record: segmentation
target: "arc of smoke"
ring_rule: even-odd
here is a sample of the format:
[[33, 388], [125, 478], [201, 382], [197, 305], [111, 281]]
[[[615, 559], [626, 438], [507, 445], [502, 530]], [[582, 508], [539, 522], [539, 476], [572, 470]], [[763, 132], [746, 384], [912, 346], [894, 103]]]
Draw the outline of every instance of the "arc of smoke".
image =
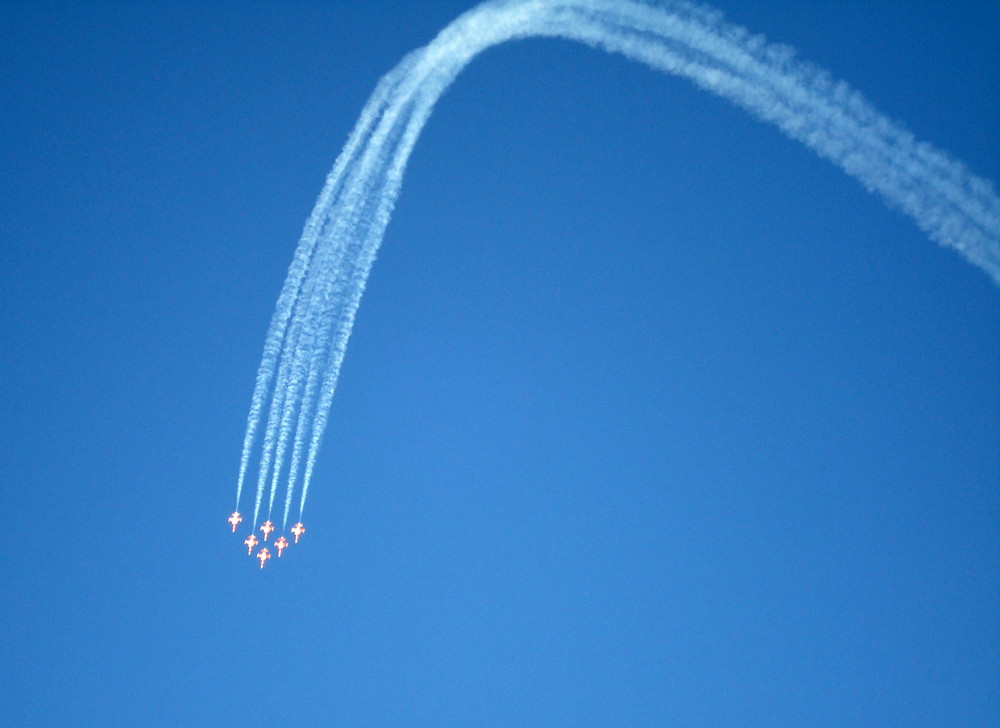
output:
[[320, 373], [324, 356], [320, 350], [311, 362], [303, 398], [303, 404], [298, 417], [294, 437], [291, 459], [287, 480], [282, 525], [282, 531], [286, 529], [294, 492], [294, 487], [301, 469], [304, 446], [310, 430], [312, 409], [311, 403], [315, 400], [320, 381]]
[[325, 313], [331, 294], [329, 278], [323, 271], [334, 270], [343, 253], [338, 243], [342, 238], [339, 225], [331, 232], [318, 235], [311, 263], [306, 273], [290, 317], [279, 360], [275, 385], [264, 433], [254, 510], [254, 523], [256, 523], [269, 475], [271, 480], [268, 503], [268, 521], [270, 517], [294, 420], [303, 407], [305, 396], [307, 360], [312, 361], [317, 345], [318, 331], [328, 322]]
[[[269, 501], [269, 515], [272, 508], [285, 456], [292, 433], [293, 423], [295, 433], [287, 481], [283, 523], [283, 529], [287, 524], [290, 502], [301, 464], [303, 445], [321, 373], [325, 368], [327, 347], [322, 332], [337, 315], [337, 303], [342, 298], [345, 282], [341, 276], [317, 275], [308, 280], [309, 294], [303, 294], [310, 305], [304, 309], [302, 331], [291, 362], [291, 372], [288, 385], [291, 396], [285, 398], [283, 411], [276, 439], [277, 447], [273, 469]], [[335, 229], [323, 251], [328, 253], [321, 258], [318, 253], [316, 268], [320, 271], [328, 270], [336, 271], [345, 253], [340, 243], [342, 237]]]
[[[318, 243], [322, 227], [332, 201], [337, 197], [342, 187], [347, 166], [377, 119], [367, 112], [372, 105], [368, 105], [363, 111], [326, 180], [311, 214], [306, 222], [283, 285], [265, 337], [264, 349], [255, 382], [242, 449], [237, 485], [236, 508], [239, 509], [242, 491], [260, 420], [271, 386], [287, 327]], [[374, 99], [386, 94], [393, 80], [387, 76], [380, 80], [372, 95]]]
[[325, 284], [320, 303], [310, 314], [315, 325], [313, 329], [316, 338], [309, 364], [305, 387], [298, 415], [286, 488], [283, 521], [283, 529], [287, 526], [294, 490], [303, 461], [306, 440], [312, 429], [313, 406], [325, 373], [328, 369], [330, 354], [330, 337], [322, 335], [325, 330], [335, 330], [339, 324], [345, 292], [351, 281], [345, 270], [344, 259], [350, 260], [350, 252], [337, 242], [343, 239], [343, 229], [339, 227], [331, 233], [331, 242], [329, 246], [334, 252], [329, 265], [316, 269], [330, 272], [324, 276]]
[[[297, 279], [290, 270], [279, 308], [287, 290], [300, 291], [304, 280], [334, 293], [328, 298], [311, 300], [295, 314], [325, 323], [315, 329], [314, 348], [296, 434], [310, 430], [300, 505], [301, 517], [342, 362], [362, 293], [399, 191], [408, 157], [437, 100], [460, 72], [479, 52], [499, 43], [535, 35], [571, 39], [645, 63], [658, 70], [680, 76], [775, 125], [839, 167], [908, 216], [934, 241], [955, 249], [1000, 285], [1000, 202], [990, 182], [971, 174], [962, 164], [928, 144], [916, 141], [907, 131], [879, 114], [861, 95], [819, 69], [796, 59], [792, 51], [725, 22], [716, 11], [679, 1], [657, 6], [641, 0], [492, 0], [473, 9], [445, 28], [430, 45], [413, 53], [380, 81], [334, 168], [338, 185], [325, 187], [307, 225], [328, 232], [315, 244], [334, 248], [330, 266], [309, 265]], [[309, 386], [315, 364], [327, 361], [317, 393]], [[297, 472], [297, 464], [286, 494], [286, 514]], [[269, 332], [264, 358], [269, 357], [268, 345], [282, 338]], [[292, 266], [306, 250], [301, 242]], [[301, 418], [312, 411], [311, 428]]]
[[285, 346], [282, 352], [278, 364], [274, 390], [264, 432], [254, 505], [254, 510], [252, 523], [256, 525], [268, 477], [271, 471], [279, 422], [279, 414], [286, 400], [294, 395], [288, 389], [290, 358], [290, 350], [297, 346], [299, 335], [299, 329], [293, 316], [290, 328], [285, 337]]
[[284, 343], [277, 360], [277, 372], [264, 432], [254, 507], [253, 524], [257, 521], [269, 477], [271, 482], [268, 510], [269, 521], [277, 486], [281, 473], [292, 421], [302, 402], [303, 361], [315, 346], [317, 301], [322, 297], [323, 276], [315, 272], [327, 270], [336, 258], [336, 244], [324, 243], [322, 233], [318, 231], [314, 238], [312, 258], [297, 292], [284, 335]]
[[[277, 487], [283, 468], [285, 455], [293, 421], [302, 404], [304, 381], [302, 366], [304, 351], [312, 347], [314, 335], [310, 326], [297, 325], [294, 337], [288, 336], [295, 343], [289, 345], [289, 349], [294, 352], [287, 362], [282, 362], [283, 372], [280, 372], [272, 405], [272, 415], [281, 410], [280, 420], [269, 415], [268, 427], [265, 433], [264, 455], [269, 455], [268, 445], [274, 450], [268, 506], [268, 520], [270, 520]], [[262, 494], [260, 481], [257, 499], [259, 504]], [[281, 387], [285, 396], [279, 397], [277, 391]], [[278, 421], [277, 429], [272, 431], [272, 423]], [[311, 316], [306, 323], [311, 324]], [[262, 474], [266, 474], [262, 464]]]

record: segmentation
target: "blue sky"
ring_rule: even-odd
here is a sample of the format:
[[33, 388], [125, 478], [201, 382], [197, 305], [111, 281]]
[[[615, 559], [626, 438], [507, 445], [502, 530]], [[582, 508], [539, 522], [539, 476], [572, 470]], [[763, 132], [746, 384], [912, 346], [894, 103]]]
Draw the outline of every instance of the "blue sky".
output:
[[[567, 725], [997, 725], [1000, 714], [1000, 298], [991, 280], [799, 144], [684, 82], [567, 42], [532, 40], [493, 49], [474, 62], [443, 98], [417, 146], [353, 333], [306, 514], [307, 537], [279, 563], [258, 570], [228, 528], [244, 422], [265, 330], [299, 234], [327, 172], [379, 76], [472, 4], [463, 2], [115, 5], [10, 2], [0, 12], [2, 286], [3, 490], [8, 504], [0, 635], [0, 711], [9, 725]], [[991, 180], [1000, 180], [997, 119], [1000, 102], [1000, 10], [990, 3], [800, 2], [716, 2], [730, 20], [790, 46], [863, 92], [876, 107]]]

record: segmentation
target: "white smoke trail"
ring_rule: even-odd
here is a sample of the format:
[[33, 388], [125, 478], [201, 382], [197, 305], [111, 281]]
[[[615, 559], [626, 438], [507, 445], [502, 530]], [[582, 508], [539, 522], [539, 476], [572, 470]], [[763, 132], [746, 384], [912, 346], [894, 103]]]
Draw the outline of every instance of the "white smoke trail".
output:
[[[329, 350], [329, 337], [321, 337], [313, 349], [304, 391], [296, 425], [290, 466], [287, 480], [282, 527], [284, 532], [289, 517], [294, 490], [302, 464], [306, 439], [311, 431], [313, 407], [324, 372], [328, 370]], [[350, 282], [350, 276], [338, 275], [331, 290], [325, 300], [326, 304], [314, 318], [323, 327], [333, 330], [337, 330], [342, 306], [338, 305], [343, 298], [346, 287]], [[342, 266], [331, 265], [331, 269], [340, 273]], [[343, 255], [341, 248], [337, 247], [336, 252]]]
[[288, 392], [289, 369], [291, 356], [290, 348], [295, 346], [298, 339], [298, 333], [294, 318], [292, 318], [292, 330], [286, 338], [286, 344], [281, 356], [273, 394], [263, 438], [261, 459], [258, 471], [258, 479], [255, 498], [252, 524], [256, 525], [267, 480], [271, 470], [278, 427], [279, 413], [282, 409], [286, 398], [295, 394]]
[[315, 247], [313, 258], [300, 289], [288, 323], [263, 439], [254, 510], [253, 523], [256, 524], [269, 474], [271, 483], [267, 514], [270, 521], [274, 500], [295, 415], [302, 409], [305, 380], [305, 360], [313, 358], [316, 347], [317, 328], [328, 324], [328, 317], [323, 317], [324, 303], [330, 296], [327, 278], [322, 272], [334, 268], [340, 252], [336, 234], [331, 241], [321, 241]]
[[[363, 111], [327, 179], [310, 216], [305, 225], [280, 293], [265, 339], [264, 349], [255, 382], [242, 450], [237, 486], [236, 507], [238, 511], [243, 486], [259, 423], [282, 348], [287, 326], [315, 252], [324, 221], [328, 218], [331, 204], [342, 188], [345, 169], [377, 119], [371, 112], [376, 108], [373, 104], [368, 104]], [[388, 74], [376, 86], [371, 99], [376, 99], [386, 94], [393, 82]]]
[[[324, 294], [311, 300], [301, 312], [321, 325], [310, 327], [311, 357], [309, 380], [316, 362], [327, 362], [317, 393], [307, 382], [296, 435], [310, 431], [300, 504], [301, 517], [347, 343], [364, 287], [398, 194], [408, 157], [437, 100], [460, 72], [478, 53], [501, 42], [533, 36], [562, 37], [616, 53], [687, 79], [771, 123], [832, 162], [914, 220], [930, 238], [961, 253], [1000, 285], [1000, 203], [991, 183], [970, 173], [963, 165], [928, 144], [918, 142], [901, 127], [879, 114], [856, 92], [823, 71], [796, 59], [792, 51], [725, 22], [717, 12], [680, 1], [657, 5], [637, 0], [492, 0], [473, 9], [446, 27], [430, 45], [413, 53], [384, 78], [366, 106], [349, 143], [335, 165], [339, 187], [320, 197], [309, 223], [325, 232], [317, 245], [335, 248], [330, 265], [312, 265], [297, 279], [290, 273], [285, 289], [298, 291], [305, 277]], [[298, 467], [296, 463], [286, 494], [286, 516]], [[312, 427], [304, 426], [302, 416], [312, 411]]]
[[[281, 408], [280, 422], [276, 432], [272, 432], [270, 418], [265, 436], [264, 453], [267, 458], [270, 452], [268, 448], [269, 443], [274, 447], [274, 451], [268, 507], [268, 520], [270, 520], [278, 482], [283, 468], [285, 454], [293, 420], [301, 407], [304, 383], [301, 370], [302, 366], [303, 350], [311, 348], [313, 338], [308, 331], [295, 330], [294, 343], [290, 343], [288, 349], [295, 351], [288, 361], [289, 365], [279, 378], [275, 388], [282, 387], [284, 392], [283, 402], [276, 391], [272, 407], [272, 413]], [[261, 474], [266, 475], [262, 460]], [[257, 497], [259, 502], [262, 492], [259, 488]]]
[[264, 433], [252, 523], [256, 524], [269, 476], [271, 481], [267, 520], [270, 520], [274, 499], [284, 462], [284, 457], [294, 417], [301, 407], [302, 398], [304, 361], [313, 351], [315, 344], [318, 308], [317, 301], [321, 299], [324, 277], [316, 272], [329, 269], [335, 260], [336, 244], [324, 243], [317, 235], [318, 243], [314, 247], [313, 259], [306, 272], [287, 324], [283, 347], [280, 355], [272, 398]]
[[[294, 424], [296, 433], [289, 470], [283, 522], [283, 529], [287, 522], [289, 503], [301, 462], [304, 434], [316, 395], [320, 374], [326, 363], [326, 337], [321, 336], [322, 330], [332, 325], [331, 318], [337, 315], [337, 303], [343, 296], [343, 288], [346, 283], [341, 277], [334, 279], [327, 275], [315, 275], [308, 278], [302, 294], [303, 306], [301, 315], [293, 315], [293, 325], [288, 340], [294, 340], [294, 353], [290, 360], [281, 418], [274, 442], [276, 448], [273, 463], [268, 510], [269, 520]], [[334, 234], [329, 242], [316, 253], [314, 265], [317, 271], [337, 270], [339, 261], [344, 254], [342, 247], [343, 236]], [[274, 403], [278, 403], [277, 392]]]
[[300, 471], [305, 443], [311, 424], [310, 417], [312, 413], [311, 403], [315, 400], [320, 381], [322, 354], [319, 354], [310, 365], [302, 407], [299, 412], [295, 432], [291, 460], [287, 480], [282, 525], [282, 532], [286, 529], [296, 482]]

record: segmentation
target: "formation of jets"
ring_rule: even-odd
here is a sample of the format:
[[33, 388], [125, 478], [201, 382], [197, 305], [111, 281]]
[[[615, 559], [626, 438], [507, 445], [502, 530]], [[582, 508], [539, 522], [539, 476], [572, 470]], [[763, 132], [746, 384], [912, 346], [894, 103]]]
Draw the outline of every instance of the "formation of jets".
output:
[[[263, 537], [260, 541], [252, 531], [243, 542], [247, 549], [248, 555], [254, 556], [254, 549], [259, 543], [267, 541], [272, 532], [276, 530], [274, 524], [268, 520], [261, 525], [259, 530], [263, 533]], [[291, 545], [283, 534], [275, 539], [273, 544], [280, 559], [284, 550]], [[264, 545], [256, 554], [256, 558], [260, 561], [260, 568], [264, 569], [265, 562], [271, 558], [271, 551]], [[294, 525], [290, 530], [294, 537], [294, 543], [298, 543], [300, 537], [307, 531], [301, 522]], [[235, 534], [237, 526], [243, 519], [239, 512], [233, 512], [227, 521], [232, 525], [232, 530]]]

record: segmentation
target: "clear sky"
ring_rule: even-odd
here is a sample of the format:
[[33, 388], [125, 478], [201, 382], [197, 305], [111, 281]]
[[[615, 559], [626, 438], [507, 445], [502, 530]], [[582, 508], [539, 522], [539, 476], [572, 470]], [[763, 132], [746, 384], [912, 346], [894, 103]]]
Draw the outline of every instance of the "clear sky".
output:
[[[353, 333], [309, 501], [303, 542], [261, 571], [228, 528], [247, 409], [267, 324], [304, 220], [375, 81], [472, 3], [4, 3], [0, 11], [0, 279], [4, 307], [0, 322], [0, 475], [6, 515], [0, 618], [0, 715], [9, 726], [843, 726], [1000, 725], [1000, 292], [987, 277], [796, 142], [688, 83], [568, 42], [534, 39], [491, 50], [472, 64], [443, 98], [417, 146]], [[1000, 180], [1000, 7], [990, 2], [719, 2], [728, 19], [786, 44], [863, 92], [876, 107], [991, 180]]]

